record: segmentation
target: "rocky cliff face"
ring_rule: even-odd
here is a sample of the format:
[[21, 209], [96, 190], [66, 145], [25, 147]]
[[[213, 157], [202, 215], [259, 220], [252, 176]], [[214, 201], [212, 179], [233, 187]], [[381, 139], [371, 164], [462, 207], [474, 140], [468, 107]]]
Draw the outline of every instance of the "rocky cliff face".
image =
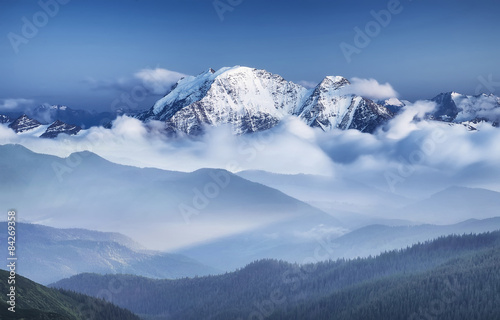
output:
[[43, 138], [56, 138], [58, 135], [62, 133], [70, 135], [76, 135], [80, 130], [81, 132], [81, 127], [67, 124], [59, 120], [56, 120], [55, 122], [50, 125], [47, 129], [40, 137]]
[[7, 126], [20, 135], [24, 133], [29, 134], [31, 133], [43, 138], [56, 138], [59, 134], [64, 133], [70, 135], [74, 135], [81, 131], [81, 127], [75, 125], [71, 125], [66, 123], [59, 120], [54, 121], [51, 125], [44, 125], [34, 119], [24, 114], [12, 122]]
[[41, 123], [34, 119], [28, 117], [28, 116], [24, 114], [18, 118], [11, 123], [10, 122], [9, 127], [17, 133], [21, 133], [27, 131], [37, 128], [42, 125]]
[[392, 117], [393, 115], [386, 107], [377, 104], [370, 100], [355, 95], [342, 93], [342, 89], [351, 84], [348, 80], [342, 77], [326, 77], [316, 88], [301, 107], [297, 115], [311, 127], [318, 127], [326, 131], [336, 128], [344, 130], [349, 129], [357, 129], [364, 132], [372, 132], [378, 126]]

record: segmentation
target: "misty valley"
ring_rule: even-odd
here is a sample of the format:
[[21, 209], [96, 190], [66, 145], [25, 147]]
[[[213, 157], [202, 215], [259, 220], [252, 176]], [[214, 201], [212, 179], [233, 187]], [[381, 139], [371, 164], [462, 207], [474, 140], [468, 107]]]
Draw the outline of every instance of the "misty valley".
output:
[[[20, 145], [0, 145], [0, 162], [3, 185], [0, 197], [2, 203], [18, 203], [16, 210], [17, 301], [15, 318], [3, 301], [0, 314], [7, 319], [331, 319], [378, 319], [396, 318], [421, 319], [493, 318], [498, 314], [500, 250], [500, 218], [496, 209], [500, 206], [500, 193], [486, 188], [450, 186], [430, 194], [423, 189], [413, 194], [423, 194], [413, 199], [353, 179], [309, 174], [281, 174], [260, 170], [247, 170], [234, 173], [221, 169], [200, 169], [193, 172], [169, 171], [116, 164], [88, 151], [73, 154], [65, 158], [34, 152]], [[8, 293], [9, 269], [2, 266], [0, 289]], [[75, 162], [76, 158], [81, 160], [61, 176], [57, 169]], [[8, 234], [1, 233], [0, 243], [9, 243]], [[8, 230], [8, 221], [0, 223], [0, 228]]]

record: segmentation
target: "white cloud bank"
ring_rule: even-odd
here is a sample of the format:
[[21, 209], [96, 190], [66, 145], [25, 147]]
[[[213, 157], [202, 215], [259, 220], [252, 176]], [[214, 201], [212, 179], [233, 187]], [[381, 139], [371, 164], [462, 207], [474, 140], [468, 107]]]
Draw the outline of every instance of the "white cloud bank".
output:
[[10, 98], [6, 99], [0, 99], [0, 111], [11, 111], [23, 108], [29, 106], [31, 106], [34, 102], [34, 100], [21, 98]]
[[486, 123], [479, 125], [477, 131], [471, 131], [461, 125], [415, 120], [434, 105], [428, 102], [419, 102], [405, 107], [402, 113], [372, 135], [354, 130], [324, 132], [309, 127], [292, 116], [276, 128], [252, 135], [236, 136], [230, 134], [230, 128], [224, 126], [207, 129], [207, 134], [201, 137], [193, 138], [182, 137], [168, 138], [161, 131], [162, 123], [156, 122], [145, 124], [133, 118], [121, 117], [114, 122], [112, 129], [92, 128], [72, 137], [62, 135], [53, 140], [41, 139], [28, 135], [16, 135], [4, 125], [0, 127], [0, 144], [17, 143], [23, 145], [36, 152], [51, 154], [64, 157], [76, 151], [89, 150], [113, 162], [142, 167], [151, 167], [179, 171], [193, 171], [200, 168], [223, 168], [231, 171], [252, 170], [264, 170], [277, 173], [294, 174], [298, 173], [329, 175], [339, 179], [346, 178], [412, 198], [430, 194], [452, 185], [487, 187], [500, 192], [500, 130]]
[[355, 94], [363, 97], [375, 100], [379, 100], [393, 98], [398, 97], [398, 94], [389, 83], [381, 84], [375, 79], [364, 79], [355, 77], [350, 79], [351, 85], [345, 87], [344, 89], [345, 93], [351, 94]]
[[[208, 128], [205, 136], [193, 138], [168, 138], [161, 132], [162, 122], [143, 123], [136, 119], [123, 116], [114, 121], [112, 129], [94, 127], [75, 136], [60, 135], [57, 139], [41, 139], [30, 134], [16, 134], [5, 125], [0, 125], [0, 144], [20, 144], [36, 152], [66, 157], [74, 152], [86, 150], [93, 152], [110, 161], [121, 164], [178, 171], [192, 171], [202, 168], [222, 168], [235, 172], [245, 170], [259, 170], [287, 174], [307, 174], [328, 175], [336, 191], [313, 185], [301, 194], [322, 194], [329, 202], [335, 197], [338, 202], [332, 203], [333, 209], [345, 212], [399, 219], [405, 219], [404, 212], [379, 207], [377, 202], [366, 197], [382, 197], [381, 205], [393, 205], [393, 198], [423, 199], [450, 186], [484, 187], [500, 192], [500, 130], [486, 123], [479, 125], [477, 131], [469, 131], [465, 126], [425, 121], [414, 121], [418, 116], [433, 106], [426, 101], [406, 106], [402, 113], [372, 135], [355, 130], [323, 132], [309, 127], [296, 118], [291, 117], [274, 129], [251, 135], [233, 136], [229, 127]], [[185, 235], [210, 236], [214, 233], [236, 232], [243, 226], [218, 221], [206, 220], [202, 214], [198, 230], [191, 225], [188, 229], [177, 228], [178, 233], [166, 233], [159, 224], [157, 230], [149, 230], [154, 236], [168, 234], [171, 239], [178, 238], [184, 241], [196, 241], [193, 237]], [[448, 223], [455, 218], [455, 212], [444, 212], [441, 222]], [[302, 180], [303, 176], [294, 178], [291, 187]], [[478, 213], [472, 212], [468, 217], [476, 217]], [[336, 232], [332, 228], [324, 232]], [[341, 194], [349, 194], [350, 198]]]
[[15, 143], [23, 145], [36, 152], [49, 154], [65, 157], [74, 152], [89, 150], [113, 162], [141, 167], [154, 167], [167, 170], [184, 171], [192, 171], [202, 168], [222, 168], [234, 171], [255, 169], [286, 173], [295, 173], [330, 174], [330, 158], [314, 143], [316, 131], [295, 118], [291, 118], [278, 128], [247, 136], [233, 136], [229, 127], [208, 128], [207, 135], [193, 139], [187, 137], [169, 138], [160, 130], [163, 126], [162, 122], [152, 121], [145, 124], [136, 119], [123, 116], [114, 121], [112, 129], [108, 130], [101, 127], [94, 127], [75, 136], [60, 135], [57, 139], [50, 140], [40, 139], [29, 134], [17, 135], [4, 126], [0, 132], [0, 144]]
[[315, 88], [318, 84], [318, 83], [310, 81], [305, 80], [301, 80], [296, 83], [308, 89], [310, 89]]
[[99, 90], [109, 90], [109, 89], [127, 92], [130, 92], [139, 88], [143, 89], [142, 91], [148, 92], [151, 95], [165, 95], [174, 84], [180, 79], [186, 76], [185, 74], [162, 68], [145, 68], [138, 71], [131, 76], [123, 77], [108, 81], [104, 80], [98, 80], [90, 78], [86, 80], [94, 89]]
[[139, 79], [144, 86], [151, 92], [159, 95], [163, 95], [180, 79], [187, 75], [181, 73], [165, 69], [159, 68], [153, 69], [143, 69], [138, 72], [134, 75], [136, 79]]

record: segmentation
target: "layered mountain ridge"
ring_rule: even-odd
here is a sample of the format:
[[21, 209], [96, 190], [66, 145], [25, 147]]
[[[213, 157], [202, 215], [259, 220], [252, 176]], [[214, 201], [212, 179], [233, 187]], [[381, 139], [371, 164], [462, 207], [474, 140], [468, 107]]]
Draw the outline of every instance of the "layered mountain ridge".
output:
[[[83, 229], [63, 229], [34, 224], [18, 223], [15, 228], [18, 232], [24, 234], [21, 245], [17, 248], [16, 255], [23, 263], [18, 266], [18, 272], [29, 278], [42, 284], [47, 284], [83, 272], [93, 272], [103, 274], [128, 273], [147, 276], [154, 278], [177, 278], [198, 276], [218, 273], [219, 271], [180, 254], [173, 254], [148, 250], [128, 237], [118, 233], [100, 232]], [[0, 235], [0, 242], [7, 243], [7, 233]], [[7, 228], [7, 222], [0, 222], [0, 226]], [[8, 270], [4, 265], [1, 269]]]

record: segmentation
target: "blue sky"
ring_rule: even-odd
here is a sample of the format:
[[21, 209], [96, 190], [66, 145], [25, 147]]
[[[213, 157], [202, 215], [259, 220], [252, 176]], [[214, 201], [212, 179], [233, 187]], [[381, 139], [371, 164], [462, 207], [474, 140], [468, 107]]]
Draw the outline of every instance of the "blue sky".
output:
[[[41, 0], [41, 3], [56, 3], [58, 8], [51, 16], [46, 13], [38, 1], [14, 0], [0, 0], [0, 75], [0, 108], [28, 107], [40, 103], [63, 104], [76, 108], [108, 110], [116, 99], [144, 80], [136, 75], [140, 71], [161, 68], [185, 74], [197, 74], [210, 67], [217, 69], [224, 66], [243, 65], [265, 69], [293, 81], [319, 82], [325, 75], [342, 75], [346, 77], [373, 78], [382, 83], [389, 82], [403, 99], [433, 98], [438, 93], [452, 90], [469, 94], [492, 91], [482, 84], [480, 78], [500, 82], [499, 41], [500, 21], [496, 15], [500, 9], [499, 1], [430, 1], [424, 0], [378, 1], [282, 0], [115, 0]], [[161, 94], [161, 89], [149, 91], [148, 98], [137, 99], [137, 107], [147, 109]], [[356, 30], [366, 31], [367, 26], [374, 28], [362, 48], [355, 43]], [[387, 10], [392, 7], [389, 22], [384, 26], [377, 22], [372, 13]], [[356, 49], [347, 59], [341, 48], [342, 43]], [[25, 28], [26, 22], [35, 23], [35, 31]]]

